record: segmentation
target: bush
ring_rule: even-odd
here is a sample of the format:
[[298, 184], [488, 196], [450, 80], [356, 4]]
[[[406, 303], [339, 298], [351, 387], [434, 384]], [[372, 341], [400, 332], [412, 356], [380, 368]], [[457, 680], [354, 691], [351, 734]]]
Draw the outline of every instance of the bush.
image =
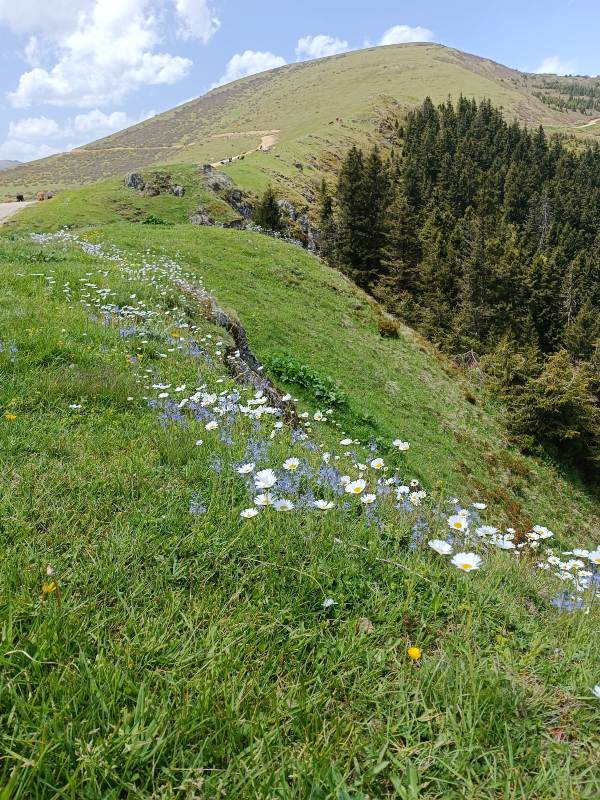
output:
[[381, 336], [385, 338], [399, 338], [400, 328], [399, 323], [391, 317], [386, 315], [378, 315], [378, 329]]
[[341, 407], [347, 405], [347, 397], [337, 385], [333, 379], [327, 376], [322, 376], [310, 367], [285, 355], [280, 356], [274, 356], [267, 360], [265, 366], [270, 373], [287, 384], [294, 384], [303, 388], [317, 401], [327, 406], [334, 407]]

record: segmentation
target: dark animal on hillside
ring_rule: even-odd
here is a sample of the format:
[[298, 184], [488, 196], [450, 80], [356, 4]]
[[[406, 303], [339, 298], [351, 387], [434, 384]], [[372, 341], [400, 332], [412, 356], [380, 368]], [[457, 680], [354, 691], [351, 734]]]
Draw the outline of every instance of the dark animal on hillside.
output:
[[24, 196], [21, 194], [17, 194], [16, 197], [16, 201], [19, 202], [23, 202], [24, 200]]

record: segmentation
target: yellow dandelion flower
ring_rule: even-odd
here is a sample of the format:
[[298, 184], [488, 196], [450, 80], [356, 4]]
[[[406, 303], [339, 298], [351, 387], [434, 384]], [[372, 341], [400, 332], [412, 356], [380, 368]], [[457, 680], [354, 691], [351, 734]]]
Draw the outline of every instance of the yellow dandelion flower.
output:
[[412, 646], [408, 648], [407, 653], [408, 657], [414, 662], [416, 662], [420, 660], [422, 656], [422, 650], [416, 646]]
[[56, 581], [52, 580], [48, 580], [42, 584], [42, 594], [47, 595], [53, 593], [58, 587]]
[[13, 421], [17, 419], [17, 415], [11, 412], [5, 411], [3, 417], [4, 415], [5, 420], [9, 421]]

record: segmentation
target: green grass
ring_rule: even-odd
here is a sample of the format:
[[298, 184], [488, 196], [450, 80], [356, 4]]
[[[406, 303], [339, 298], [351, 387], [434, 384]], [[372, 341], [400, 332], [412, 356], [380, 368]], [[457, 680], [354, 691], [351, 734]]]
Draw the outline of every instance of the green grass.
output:
[[[338, 443], [343, 431], [362, 438], [378, 434], [389, 469], [421, 478], [431, 497], [420, 509], [432, 532], [446, 535], [434, 505], [456, 491], [463, 501], [489, 499], [489, 522], [503, 519], [502, 499], [487, 497], [485, 485], [517, 494], [525, 510], [567, 542], [592, 545], [592, 502], [550, 467], [507, 451], [497, 413], [479, 391], [475, 407], [464, 398], [466, 386], [408, 330], [396, 342], [379, 338], [373, 308], [345, 279], [296, 249], [260, 236], [223, 231], [117, 225], [85, 234], [89, 240], [125, 251], [129, 272], [70, 246], [1, 239], [0, 455], [4, 478], [0, 495], [3, 556], [0, 566], [0, 797], [12, 800], [151, 798], [377, 798], [579, 800], [599, 796], [600, 717], [589, 687], [598, 682], [599, 614], [560, 614], [547, 601], [560, 588], [550, 575], [533, 569], [534, 556], [488, 552], [481, 570], [466, 576], [427, 548], [408, 549], [415, 513], [398, 511], [389, 497], [377, 501], [382, 528], [372, 525], [354, 500], [347, 511], [316, 475], [325, 448], [340, 471], [356, 472]], [[285, 352], [338, 383], [349, 401], [333, 414], [339, 424], [313, 424], [314, 451], [292, 442], [285, 428], [272, 439], [269, 416], [258, 431], [239, 415], [230, 423], [231, 445], [186, 414], [186, 424], [160, 423], [160, 409], [149, 408], [143, 397], [158, 398], [153, 384], [207, 388], [216, 392], [234, 388], [218, 356], [226, 339], [164, 275], [170, 268], [161, 255], [178, 259], [188, 274], [238, 311], [261, 358]], [[259, 465], [276, 467], [294, 453], [311, 469], [301, 485], [336, 501], [333, 512], [267, 512], [242, 524], [238, 512], [253, 501], [233, 466], [246, 458], [247, 437], [269, 443]], [[157, 314], [138, 326], [99, 315], [97, 287], [113, 292], [99, 302], [141, 306]], [[408, 455], [391, 454], [388, 441], [399, 434], [413, 442]], [[305, 388], [299, 407], [312, 413], [318, 406]], [[519, 487], [505, 485], [510, 464], [521, 473]], [[47, 565], [52, 565], [57, 588], [44, 594]], [[406, 657], [410, 643], [424, 650], [418, 666]], [[194, 492], [207, 511], [200, 515], [188, 512]], [[191, 336], [210, 357], [210, 362], [187, 347]], [[329, 611], [321, 605], [328, 596], [337, 602]]]
[[[165, 171], [171, 176], [173, 185], [182, 185], [186, 193], [180, 198], [164, 191], [158, 196], [147, 196], [125, 186], [122, 178], [114, 178], [97, 183], [92, 186], [66, 190], [51, 199], [28, 207], [6, 223], [9, 230], [52, 231], [65, 227], [85, 227], [91, 225], [104, 225], [121, 221], [142, 222], [151, 216], [169, 223], [187, 223], [201, 204], [214, 220], [225, 222], [240, 218], [232, 208], [204, 184], [197, 165], [170, 165]], [[151, 180], [155, 170], [147, 169], [141, 172], [146, 181]]]
[[[232, 173], [250, 180], [243, 188], [252, 189], [263, 183], [264, 175], [289, 193], [310, 197], [315, 185], [354, 141], [362, 145], [381, 140], [377, 130], [381, 117], [393, 112], [400, 113], [420, 103], [429, 94], [435, 104], [460, 94], [478, 99], [489, 98], [511, 119], [515, 117], [531, 125], [545, 125], [587, 137], [598, 135], [595, 129], [579, 129], [575, 126], [588, 121], [583, 115], [559, 112], [545, 106], [533, 94], [540, 79], [475, 56], [434, 44], [421, 43], [365, 49], [314, 61], [293, 64], [220, 87], [204, 96], [76, 151], [46, 158], [0, 174], [0, 195], [14, 196], [16, 192], [67, 188], [101, 180], [154, 164], [215, 162], [260, 146], [260, 131], [279, 129], [279, 140], [269, 157], [257, 152], [247, 157], [245, 166], [231, 165]], [[293, 166], [302, 163], [302, 172]]]

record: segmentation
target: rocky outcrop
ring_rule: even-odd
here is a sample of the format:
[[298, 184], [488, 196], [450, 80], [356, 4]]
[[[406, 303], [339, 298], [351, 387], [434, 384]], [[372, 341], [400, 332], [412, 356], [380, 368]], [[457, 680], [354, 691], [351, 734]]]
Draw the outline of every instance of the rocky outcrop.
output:
[[246, 332], [242, 324], [233, 314], [226, 311], [218, 304], [214, 297], [204, 290], [184, 281], [178, 281], [179, 288], [189, 297], [195, 300], [206, 319], [224, 328], [232, 337], [234, 344], [227, 346], [225, 353], [225, 364], [230, 373], [237, 381], [249, 384], [261, 391], [268, 397], [271, 406], [280, 409], [285, 422], [296, 429], [302, 426], [294, 403], [277, 388], [264, 373], [264, 368], [250, 348]]
[[200, 205], [190, 219], [191, 224], [203, 226], [209, 226], [214, 225], [214, 221], [210, 217], [208, 213], [204, 207]]
[[145, 186], [145, 181], [140, 173], [132, 172], [125, 176], [124, 182], [125, 186], [140, 192], [144, 190]]
[[279, 199], [277, 203], [283, 214], [289, 218], [291, 232], [294, 238], [299, 240], [310, 252], [318, 252], [319, 246], [319, 229], [313, 225], [307, 214], [299, 214], [294, 205], [288, 199]]
[[185, 192], [185, 190], [183, 186], [177, 185], [175, 185], [171, 187], [171, 193], [175, 196], [180, 198], [184, 196]]

